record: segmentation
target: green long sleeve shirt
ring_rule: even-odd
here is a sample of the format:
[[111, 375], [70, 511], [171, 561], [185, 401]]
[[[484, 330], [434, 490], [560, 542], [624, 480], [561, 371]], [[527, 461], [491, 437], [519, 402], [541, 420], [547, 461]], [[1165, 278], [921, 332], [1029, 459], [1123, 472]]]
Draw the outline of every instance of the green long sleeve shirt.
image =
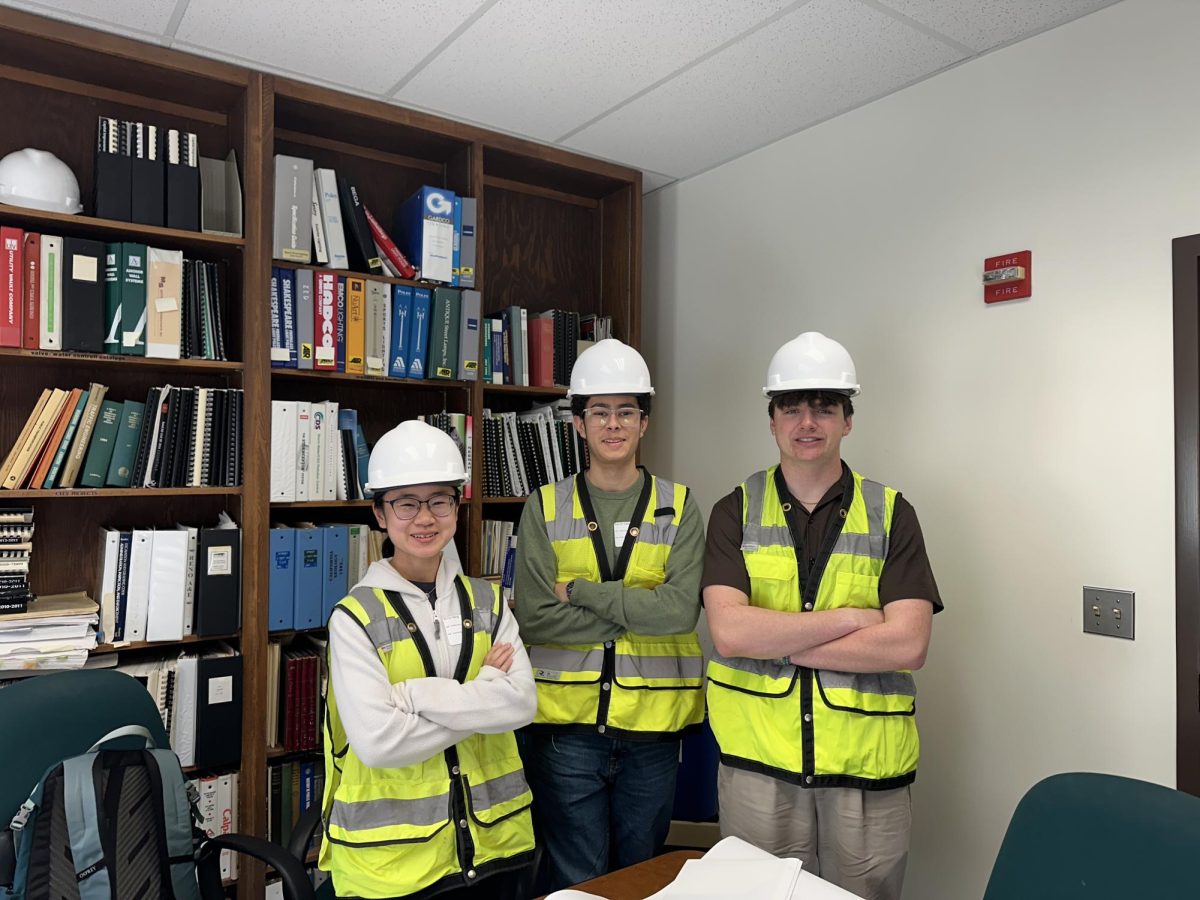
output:
[[[700, 611], [699, 585], [703, 570], [704, 532], [702, 517], [689, 490], [666, 567], [664, 583], [654, 589], [632, 588], [619, 581], [598, 583], [576, 579], [570, 603], [560, 603], [553, 589], [559, 580], [555, 555], [547, 535], [540, 494], [536, 492], [527, 499], [519, 525], [514, 586], [515, 611], [523, 639], [528, 643], [597, 643], [613, 639], [627, 631], [648, 635], [685, 633], [694, 630]], [[615, 524], [629, 523], [644, 483], [640, 477], [630, 489], [618, 492], [601, 491], [588, 482], [589, 492], [611, 568], [616, 566]]]

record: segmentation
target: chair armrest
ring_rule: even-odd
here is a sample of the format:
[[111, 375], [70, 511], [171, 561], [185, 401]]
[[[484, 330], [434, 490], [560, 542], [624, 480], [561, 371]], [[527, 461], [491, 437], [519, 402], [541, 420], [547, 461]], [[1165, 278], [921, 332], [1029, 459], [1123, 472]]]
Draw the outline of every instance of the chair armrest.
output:
[[285, 849], [264, 839], [248, 835], [231, 834], [219, 835], [204, 842], [197, 857], [197, 867], [201, 897], [205, 900], [217, 900], [224, 896], [220, 868], [220, 849], [228, 849], [254, 857], [272, 866], [281, 877], [284, 895], [287, 900], [314, 900], [314, 892], [302, 863]]
[[309, 846], [314, 836], [323, 826], [321, 815], [322, 810], [320, 802], [312, 802], [300, 817], [293, 829], [287, 843], [287, 849], [292, 856], [301, 861], [305, 860]]

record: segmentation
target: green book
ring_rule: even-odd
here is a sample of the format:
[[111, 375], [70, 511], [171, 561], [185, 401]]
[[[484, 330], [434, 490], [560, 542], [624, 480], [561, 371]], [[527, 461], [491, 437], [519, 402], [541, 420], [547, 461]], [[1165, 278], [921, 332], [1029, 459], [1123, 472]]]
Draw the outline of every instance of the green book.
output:
[[292, 775], [293, 763], [286, 763], [282, 765], [281, 786], [281, 827], [283, 835], [290, 835], [294, 824], [294, 818], [292, 812], [293, 803], [292, 798], [293, 793], [292, 786], [293, 779]]
[[122, 403], [116, 401], [104, 400], [93, 433], [91, 442], [85, 459], [80, 484], [89, 487], [102, 487], [113, 452], [121, 417]]
[[105, 481], [106, 485], [113, 487], [129, 487], [144, 414], [145, 404], [140, 402], [126, 400], [122, 405], [119, 425]]
[[146, 351], [146, 328], [147, 320], [146, 297], [146, 270], [147, 248], [145, 244], [127, 242], [122, 244], [122, 252], [120, 261], [121, 331], [122, 338], [120, 352], [126, 355], [144, 356]]
[[460, 291], [448, 288], [434, 288], [430, 330], [429, 358], [426, 370], [429, 378], [453, 380], [456, 374], [459, 358], [459, 335], [461, 308]]
[[122, 318], [121, 291], [121, 269], [123, 261], [123, 244], [118, 242], [106, 244], [105, 260], [104, 315], [105, 327], [104, 352], [110, 354], [121, 354], [121, 326]]
[[53, 488], [57, 477], [77, 428], [90, 395], [89, 390], [83, 390], [80, 396], [64, 434], [41, 487], [47, 489]]

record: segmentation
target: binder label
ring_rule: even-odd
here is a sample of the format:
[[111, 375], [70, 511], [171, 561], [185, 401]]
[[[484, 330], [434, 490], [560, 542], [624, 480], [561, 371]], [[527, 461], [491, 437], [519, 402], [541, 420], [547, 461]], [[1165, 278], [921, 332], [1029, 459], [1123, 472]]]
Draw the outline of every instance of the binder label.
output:
[[233, 698], [233, 676], [224, 676], [210, 679], [208, 687], [208, 705], [214, 705], [232, 702]]
[[207, 561], [207, 574], [211, 576], [232, 575], [232, 548], [228, 546], [208, 548]]

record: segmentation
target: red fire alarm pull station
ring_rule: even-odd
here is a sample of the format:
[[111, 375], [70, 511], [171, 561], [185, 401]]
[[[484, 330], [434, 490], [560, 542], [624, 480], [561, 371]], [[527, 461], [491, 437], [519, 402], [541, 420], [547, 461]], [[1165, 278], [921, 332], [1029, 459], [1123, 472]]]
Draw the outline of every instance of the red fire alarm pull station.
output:
[[986, 259], [983, 272], [984, 300], [988, 304], [1004, 301], [1031, 297], [1031, 251], [1023, 251]]

